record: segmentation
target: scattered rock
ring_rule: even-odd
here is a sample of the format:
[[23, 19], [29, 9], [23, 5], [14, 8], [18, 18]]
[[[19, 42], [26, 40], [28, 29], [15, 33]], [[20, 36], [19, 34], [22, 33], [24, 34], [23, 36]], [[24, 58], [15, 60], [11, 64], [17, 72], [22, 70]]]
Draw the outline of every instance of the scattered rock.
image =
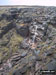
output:
[[46, 65], [48, 70], [52, 70], [56, 71], [56, 61], [54, 60], [51, 62], [50, 62]]
[[54, 51], [50, 50], [48, 52], [47, 50], [44, 54], [46, 55], [44, 56], [50, 56], [54, 53], [52, 52]]
[[40, 75], [40, 70], [42, 69], [46, 70], [44, 69], [51, 70], [56, 70], [56, 50], [55, 52], [56, 46], [56, 27], [55, 29], [56, 25], [56, 7], [46, 7], [40, 6], [42, 7], [37, 6], [33, 7], [29, 7], [27, 6], [22, 8], [21, 6], [17, 7], [17, 6], [13, 7], [0, 7], [0, 35], [0, 74], [3, 75], [9, 75], [7, 74], [14, 75]]

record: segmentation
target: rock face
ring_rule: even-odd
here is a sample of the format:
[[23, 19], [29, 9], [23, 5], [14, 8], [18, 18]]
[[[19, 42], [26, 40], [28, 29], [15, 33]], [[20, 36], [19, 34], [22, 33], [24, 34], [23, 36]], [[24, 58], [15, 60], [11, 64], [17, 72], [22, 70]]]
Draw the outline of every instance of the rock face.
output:
[[15, 27], [15, 24], [12, 22], [8, 24], [8, 25], [1, 28], [2, 32], [0, 34], [0, 38], [4, 37], [2, 36], [4, 35], [8, 32], [10, 32], [8, 31]]
[[55, 73], [56, 69], [56, 49], [55, 51], [56, 47], [56, 7], [43, 7], [37, 6], [35, 7], [22, 7], [24, 8], [20, 7], [0, 7], [0, 75], [38, 75], [43, 74], [41, 73], [45, 70], [52, 70], [54, 71], [54, 75], [56, 75]]
[[[29, 35], [29, 27], [27, 26], [22, 26], [24, 27], [20, 26], [21, 27], [16, 26], [16, 29], [17, 33], [24, 37], [28, 37]], [[23, 32], [23, 33], [22, 34], [22, 32]]]

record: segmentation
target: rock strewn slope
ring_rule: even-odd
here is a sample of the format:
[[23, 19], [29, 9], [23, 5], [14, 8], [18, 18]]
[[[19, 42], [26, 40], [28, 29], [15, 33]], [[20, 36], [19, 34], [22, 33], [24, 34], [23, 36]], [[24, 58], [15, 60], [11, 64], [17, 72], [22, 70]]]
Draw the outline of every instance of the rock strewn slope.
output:
[[[21, 8], [17, 7], [13, 8], [14, 7], [7, 8], [9, 7], [3, 8], [1, 6], [0, 11], [0, 74], [7, 75], [38, 75], [43, 72], [40, 72], [40, 70], [56, 70], [56, 43], [56, 7], [33, 7]], [[29, 44], [27, 42], [29, 39], [29, 38], [33, 39], [32, 38], [29, 28], [35, 25], [37, 26], [40, 25], [45, 27], [44, 33], [41, 33], [45, 35], [43, 37], [40, 42], [39, 39], [40, 37], [37, 36], [37, 45], [35, 42], [30, 48], [31, 41]], [[28, 40], [25, 42], [25, 39]], [[53, 66], [50, 65], [54, 64], [53, 65]], [[40, 32], [39, 30], [38, 32]], [[35, 47], [34, 45], [34, 44], [35, 44]], [[34, 34], [35, 36], [35, 33]]]

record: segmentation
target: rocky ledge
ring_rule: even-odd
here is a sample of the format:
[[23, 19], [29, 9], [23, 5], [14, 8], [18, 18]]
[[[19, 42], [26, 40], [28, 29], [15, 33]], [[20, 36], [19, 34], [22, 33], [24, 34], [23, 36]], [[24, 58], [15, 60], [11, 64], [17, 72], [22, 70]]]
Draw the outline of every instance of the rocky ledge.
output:
[[[55, 75], [56, 71], [56, 7], [44, 7], [40, 6], [32, 7], [22, 7], [16, 6], [18, 7], [13, 6], [15, 7], [0, 7], [0, 75], [42, 75], [45, 70], [49, 71], [52, 70], [54, 74]], [[45, 75], [47, 75], [46, 72]], [[50, 75], [49, 73], [48, 75]], [[53, 75], [52, 73], [51, 75]]]

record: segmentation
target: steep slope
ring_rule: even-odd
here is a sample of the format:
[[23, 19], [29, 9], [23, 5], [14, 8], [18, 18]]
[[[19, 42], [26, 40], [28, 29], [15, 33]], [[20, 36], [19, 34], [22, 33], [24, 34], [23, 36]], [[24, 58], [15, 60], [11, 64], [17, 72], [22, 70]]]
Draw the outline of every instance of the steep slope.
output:
[[33, 7], [21, 7], [17, 6], [19, 7], [0, 7], [0, 75], [28, 75], [41, 75], [39, 74], [43, 72], [40, 70], [56, 70], [56, 42], [56, 7], [43, 7], [39, 6]]

